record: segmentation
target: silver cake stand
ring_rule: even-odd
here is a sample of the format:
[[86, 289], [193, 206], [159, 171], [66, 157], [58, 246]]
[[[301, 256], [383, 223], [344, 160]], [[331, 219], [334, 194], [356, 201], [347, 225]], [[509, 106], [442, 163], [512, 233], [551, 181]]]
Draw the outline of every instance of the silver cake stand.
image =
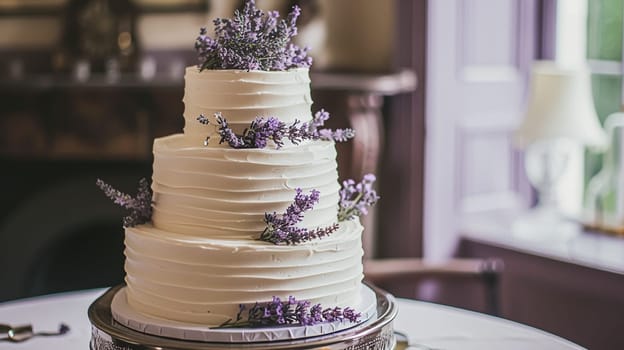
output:
[[248, 349], [258, 350], [279, 349], [306, 349], [343, 350], [389, 350], [395, 347], [395, 337], [393, 329], [393, 322], [397, 312], [397, 308], [393, 295], [371, 286], [376, 295], [377, 303], [377, 316], [351, 328], [325, 335], [295, 340], [231, 344], [206, 342], [187, 341], [150, 335], [133, 330], [118, 323], [113, 319], [111, 312], [111, 303], [116, 292], [124, 286], [120, 285], [112, 288], [92, 303], [87, 313], [92, 325], [92, 333], [90, 345], [90, 350], [187, 350]]

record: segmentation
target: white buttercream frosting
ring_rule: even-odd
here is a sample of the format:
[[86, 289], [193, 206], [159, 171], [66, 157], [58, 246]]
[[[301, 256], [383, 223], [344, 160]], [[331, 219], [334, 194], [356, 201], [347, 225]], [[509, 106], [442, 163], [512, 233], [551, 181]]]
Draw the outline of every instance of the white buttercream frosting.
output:
[[126, 229], [126, 282], [128, 286], [128, 304], [138, 311], [154, 316], [184, 322], [216, 326], [236, 316], [240, 304], [252, 305], [257, 301], [270, 301], [274, 295], [284, 299], [291, 295], [330, 307], [357, 305], [362, 277], [362, 253], [361, 236], [362, 226], [356, 221], [341, 222], [339, 231], [323, 239], [290, 246], [268, 244], [261, 241], [246, 239], [215, 239], [176, 234], [146, 225]]
[[201, 114], [209, 118], [213, 117], [215, 113], [220, 112], [234, 131], [241, 133], [257, 117], [275, 117], [288, 124], [296, 120], [303, 121], [311, 120], [311, 103], [309, 72], [307, 68], [298, 68], [285, 71], [206, 70], [200, 71], [196, 66], [186, 67], [184, 98], [184, 117], [185, 121], [184, 134], [199, 144], [208, 136], [214, 136], [214, 129], [198, 122], [197, 117]]

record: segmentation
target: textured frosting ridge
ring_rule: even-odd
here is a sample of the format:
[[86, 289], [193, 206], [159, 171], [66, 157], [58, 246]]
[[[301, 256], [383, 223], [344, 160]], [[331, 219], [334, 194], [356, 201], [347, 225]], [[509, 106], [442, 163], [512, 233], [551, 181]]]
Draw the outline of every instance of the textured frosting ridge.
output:
[[278, 246], [255, 240], [222, 240], [175, 234], [145, 225], [126, 229], [126, 275], [128, 303], [136, 310], [154, 316], [185, 322], [216, 326], [235, 316], [241, 303], [252, 305], [257, 301], [270, 301], [274, 295], [284, 299], [291, 295], [329, 306], [347, 306], [357, 304], [361, 285], [362, 271], [361, 225], [357, 221], [342, 222], [340, 229], [328, 238], [294, 246]]
[[185, 106], [184, 113], [185, 124], [184, 133], [188, 138], [201, 143], [213, 131], [195, 120], [201, 114], [209, 118], [219, 111], [225, 117], [233, 130], [240, 133], [257, 117], [275, 117], [289, 124], [295, 120], [306, 121], [311, 120], [311, 103], [309, 71], [306, 67], [282, 71], [209, 70], [200, 71], [196, 66], [186, 67], [184, 96], [183, 101]]

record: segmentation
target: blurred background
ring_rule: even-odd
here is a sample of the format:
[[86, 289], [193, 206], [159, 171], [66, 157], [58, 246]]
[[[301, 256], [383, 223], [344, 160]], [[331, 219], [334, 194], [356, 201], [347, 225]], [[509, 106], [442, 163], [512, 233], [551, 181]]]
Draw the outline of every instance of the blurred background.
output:
[[[621, 125], [617, 116], [605, 128], [606, 117], [622, 109], [623, 4], [621, 0], [448, 0], [434, 1], [418, 0], [257, 0], [258, 7], [286, 12], [294, 3], [302, 7], [298, 43], [311, 46], [314, 63], [312, 71], [313, 110], [323, 107], [332, 113], [332, 127], [354, 127], [359, 134], [354, 142], [339, 146], [340, 177], [355, 178], [372, 171], [378, 174], [378, 190], [383, 198], [373, 213], [366, 217], [365, 247], [367, 259], [406, 258], [443, 262], [461, 258], [477, 259], [496, 258], [505, 263], [497, 287], [500, 316], [542, 328], [593, 349], [624, 348], [620, 311], [624, 306], [624, 209]], [[243, 2], [231, 0], [0, 0], [0, 181], [3, 185], [0, 208], [0, 301], [70, 290], [109, 286], [123, 282], [123, 211], [110, 203], [94, 185], [97, 177], [133, 194], [139, 178], [150, 177], [153, 138], [182, 131], [183, 68], [197, 63], [193, 44], [201, 26], [212, 27], [212, 18], [229, 16]], [[468, 308], [483, 309], [477, 296], [458, 285], [450, 288], [451, 298]], [[557, 155], [549, 141], [563, 138], [573, 142], [564, 155], [564, 166], [553, 169]], [[534, 219], [546, 195], [557, 203], [557, 215]], [[569, 108], [557, 114], [547, 102], [533, 102], [539, 91], [554, 93], [543, 98]], [[556, 68], [548, 72], [533, 70], [535, 61], [550, 60]], [[545, 89], [537, 83], [544, 76], [559, 78]], [[532, 144], [547, 140], [538, 157]], [[428, 287], [410, 296], [428, 295], [436, 291]], [[588, 100], [592, 111], [575, 106]], [[596, 128], [591, 143], [583, 137]], [[517, 142], [518, 137], [530, 140], [529, 145]]]

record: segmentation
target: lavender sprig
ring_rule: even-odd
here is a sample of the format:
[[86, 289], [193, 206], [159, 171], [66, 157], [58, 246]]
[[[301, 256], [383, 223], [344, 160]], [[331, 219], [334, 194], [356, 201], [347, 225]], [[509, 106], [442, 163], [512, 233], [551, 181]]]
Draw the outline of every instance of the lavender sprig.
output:
[[316, 190], [312, 190], [309, 195], [305, 195], [300, 188], [297, 188], [294, 202], [287, 208], [285, 213], [279, 215], [276, 213], [265, 213], [265, 222], [267, 226], [260, 236], [260, 240], [276, 244], [297, 244], [312, 240], [312, 239], [321, 238], [329, 235], [336, 231], [339, 227], [337, 223], [323, 228], [310, 229], [295, 226], [303, 220], [303, 213], [308, 210], [312, 209], [314, 205], [318, 202], [320, 193]]
[[354, 180], [350, 179], [343, 181], [343, 186], [339, 193], [340, 195], [338, 218], [339, 221], [351, 220], [352, 219], [368, 213], [368, 207], [374, 205], [378, 200], [380, 198], [372, 187], [377, 178], [372, 174], [366, 174], [363, 178], [361, 182], [357, 183]]
[[[228, 320], [216, 328], [258, 327], [265, 327], [287, 325], [313, 325], [321, 323], [341, 321], [357, 322], [362, 314], [349, 307], [342, 309], [338, 307], [324, 309], [320, 304], [312, 305], [308, 300], [298, 300], [290, 295], [287, 301], [283, 301], [278, 297], [274, 296], [271, 302], [263, 304], [257, 303], [247, 310], [246, 306], [241, 304], [235, 320]], [[246, 317], [242, 316], [247, 311]]]
[[[221, 137], [220, 143], [227, 142], [232, 148], [265, 148], [269, 139], [273, 141], [279, 149], [283, 144], [282, 140], [286, 131], [285, 123], [282, 122], [275, 118], [271, 117], [265, 120], [264, 118], [258, 117], [251, 123], [250, 127], [245, 129], [242, 135], [236, 135], [229, 126], [227, 121], [220, 112], [216, 112], [215, 117], [220, 130], [218, 132]], [[208, 124], [206, 116], [201, 115], [196, 119], [203, 124]]]
[[[265, 119], [261, 117], [256, 117], [249, 127], [244, 130], [242, 135], [236, 134], [229, 126], [227, 121], [220, 112], [215, 113], [215, 118], [219, 128], [218, 132], [221, 137], [220, 143], [227, 142], [232, 148], [265, 148], [269, 140], [273, 141], [278, 149], [283, 147], [285, 137], [294, 144], [298, 144], [304, 140], [332, 140], [338, 142], [345, 142], [355, 136], [355, 132], [351, 129], [319, 129], [329, 117], [329, 113], [322, 109], [315, 114], [311, 122], [302, 123], [296, 119], [288, 128], [285, 123], [273, 117]], [[196, 118], [199, 122], [205, 125], [209, 124], [209, 119], [202, 114]]]
[[296, 21], [302, 11], [295, 5], [285, 19], [280, 19], [277, 11], [269, 11], [265, 13], [257, 8], [254, 0], [247, 0], [242, 11], [236, 10], [232, 19], [217, 19], [213, 20], [216, 37], [210, 39], [205, 28], [201, 28], [200, 33], [195, 42], [195, 48], [198, 54], [198, 66], [200, 70], [209, 69], [235, 69], [276, 71], [299, 67], [309, 67], [313, 59], [307, 55], [309, 48], [301, 48], [292, 43], [292, 39], [297, 33]]
[[320, 129], [329, 118], [331, 114], [323, 109], [321, 109], [314, 114], [313, 118], [310, 122], [302, 123], [296, 120], [289, 128], [287, 135], [289, 139], [292, 143], [297, 144], [303, 140], [322, 140], [340, 142], [345, 142], [354, 137], [356, 132], [351, 128], [331, 130], [332, 129]]
[[148, 222], [151, 218], [152, 214], [152, 194], [148, 182], [144, 177], [139, 181], [139, 185], [137, 195], [134, 197], [115, 189], [110, 185], [99, 179], [96, 180], [96, 184], [104, 193], [108, 198], [112, 199], [114, 203], [126, 209], [130, 210], [130, 214], [123, 218], [123, 227], [131, 227]]

